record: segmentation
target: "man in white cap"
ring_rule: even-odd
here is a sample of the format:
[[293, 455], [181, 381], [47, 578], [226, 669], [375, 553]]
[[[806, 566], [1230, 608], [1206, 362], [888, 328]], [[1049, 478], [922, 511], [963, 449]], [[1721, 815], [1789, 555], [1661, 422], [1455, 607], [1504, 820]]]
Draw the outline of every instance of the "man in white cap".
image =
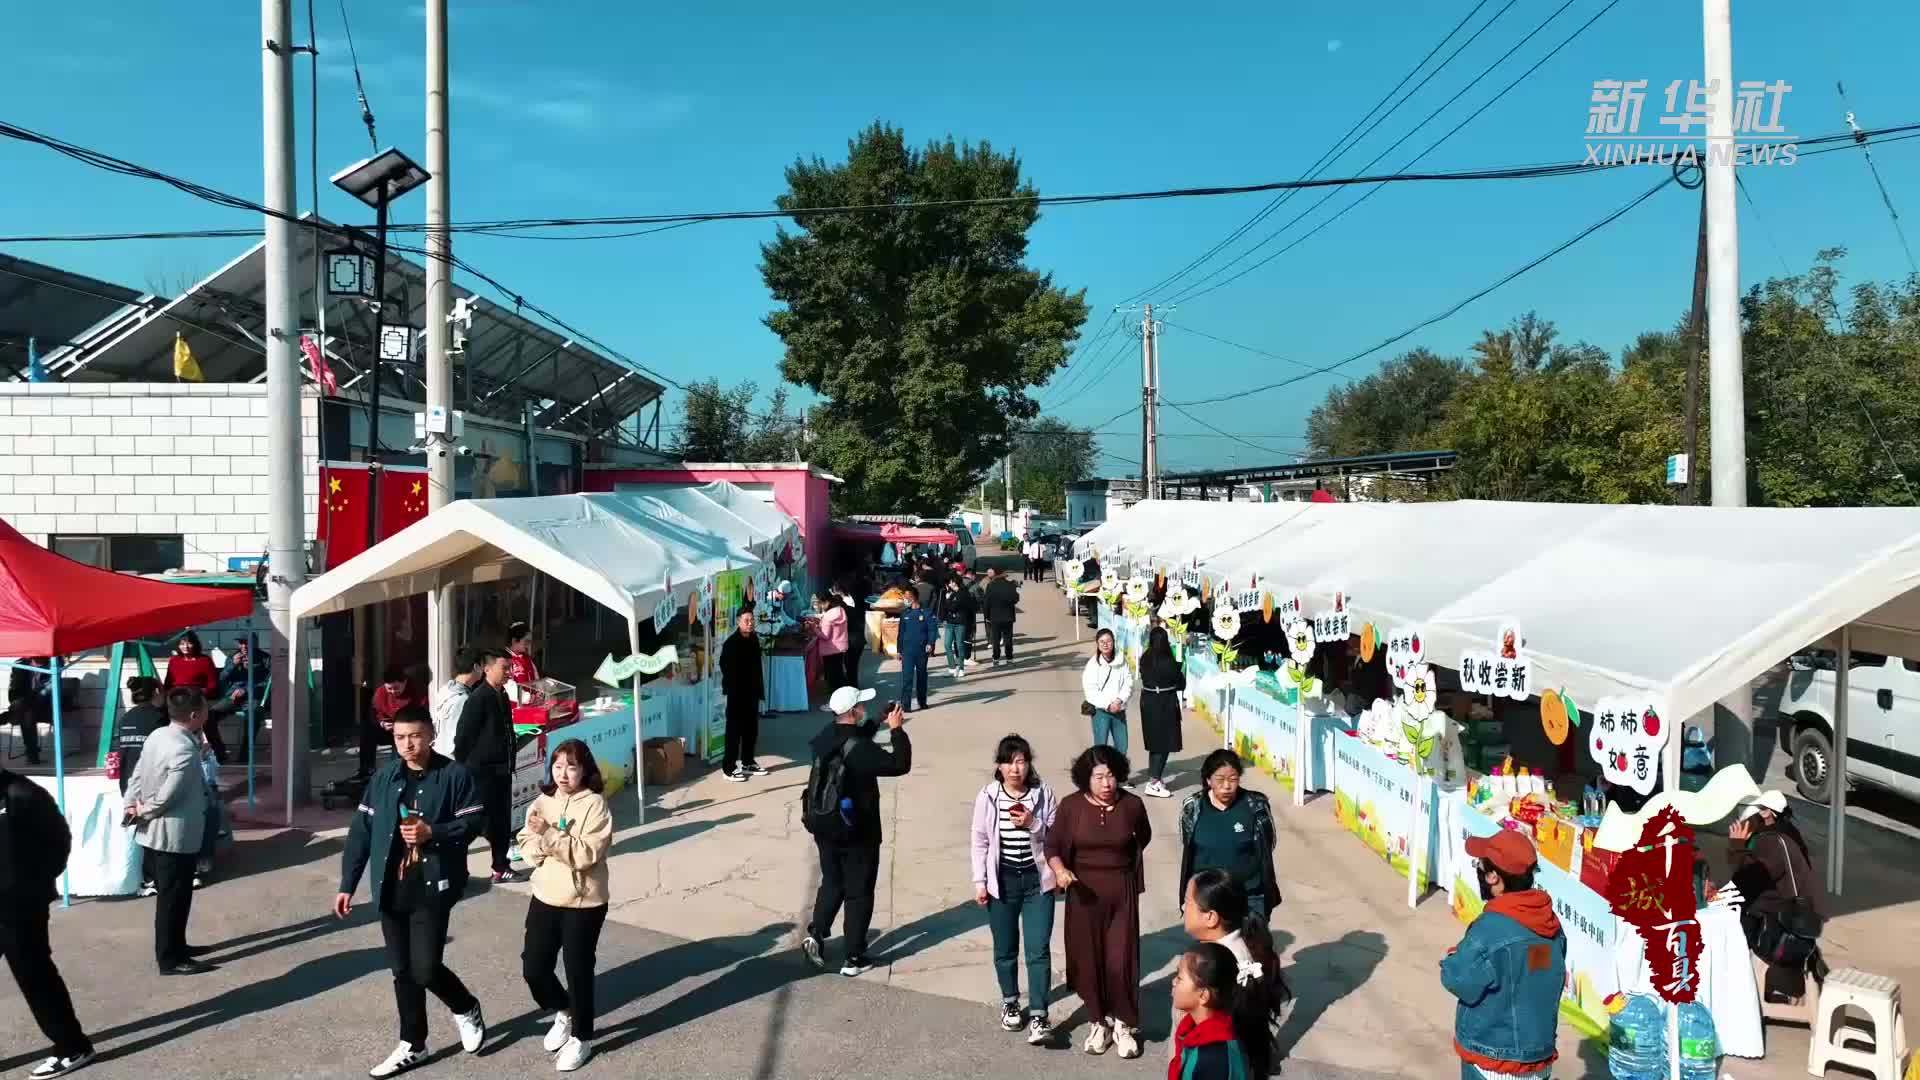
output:
[[877, 779], [905, 775], [911, 768], [911, 743], [903, 727], [905, 716], [899, 703], [890, 704], [884, 719], [890, 735], [884, 748], [873, 739], [877, 727], [867, 719], [866, 703], [876, 696], [875, 690], [844, 686], [835, 690], [825, 708], [836, 718], [812, 739], [813, 767], [802, 800], [802, 822], [817, 842], [822, 878], [802, 948], [809, 962], [822, 971], [827, 969], [825, 941], [844, 903], [846, 954], [840, 973], [851, 978], [871, 968], [866, 956], [867, 935], [873, 910], [882, 835]]

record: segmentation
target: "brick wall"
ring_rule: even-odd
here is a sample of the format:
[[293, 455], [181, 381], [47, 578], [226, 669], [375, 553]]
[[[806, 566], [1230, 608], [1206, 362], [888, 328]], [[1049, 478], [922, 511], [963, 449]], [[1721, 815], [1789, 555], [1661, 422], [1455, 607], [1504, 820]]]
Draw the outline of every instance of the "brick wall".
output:
[[[0, 516], [36, 542], [44, 543], [50, 534], [179, 534], [185, 542], [184, 569], [225, 570], [229, 557], [258, 557], [265, 548], [268, 529], [267, 402], [264, 384], [0, 383]], [[307, 537], [312, 538], [317, 502], [318, 400], [303, 395], [301, 409]]]

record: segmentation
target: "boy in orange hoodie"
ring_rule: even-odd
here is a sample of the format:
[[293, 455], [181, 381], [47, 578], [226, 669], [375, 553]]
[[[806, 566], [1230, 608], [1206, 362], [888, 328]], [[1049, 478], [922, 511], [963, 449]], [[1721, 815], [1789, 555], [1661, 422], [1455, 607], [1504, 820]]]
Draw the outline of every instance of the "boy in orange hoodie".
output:
[[1504, 829], [1491, 836], [1468, 838], [1464, 851], [1474, 859], [1485, 909], [1469, 926], [1459, 945], [1439, 963], [1442, 985], [1457, 998], [1455, 1042], [1463, 1080], [1510, 1076], [1546, 1080], [1556, 1058], [1558, 1010], [1565, 974], [1566, 941], [1549, 895], [1533, 883], [1538, 861], [1533, 843], [1520, 833]]

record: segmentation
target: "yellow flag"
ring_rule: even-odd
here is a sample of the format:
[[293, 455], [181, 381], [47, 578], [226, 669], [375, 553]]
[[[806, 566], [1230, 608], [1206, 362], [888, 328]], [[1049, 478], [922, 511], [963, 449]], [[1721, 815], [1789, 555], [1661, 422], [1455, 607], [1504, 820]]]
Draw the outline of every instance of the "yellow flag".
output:
[[176, 379], [184, 381], [203, 382], [204, 376], [189, 346], [182, 335], [177, 332], [174, 347], [173, 368]]

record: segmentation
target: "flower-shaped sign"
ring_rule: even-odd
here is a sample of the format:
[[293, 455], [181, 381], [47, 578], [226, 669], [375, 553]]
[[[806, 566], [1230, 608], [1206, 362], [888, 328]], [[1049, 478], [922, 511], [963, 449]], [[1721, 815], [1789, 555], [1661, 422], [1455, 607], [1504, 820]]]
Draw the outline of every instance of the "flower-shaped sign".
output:
[[1118, 571], [1111, 567], [1103, 569], [1101, 577], [1101, 592], [1108, 594], [1116, 594], [1120, 589], [1120, 580]]
[[1136, 604], [1144, 603], [1151, 594], [1153, 583], [1151, 579], [1140, 575], [1136, 575], [1129, 578], [1126, 584], [1126, 596], [1129, 601]]
[[1286, 642], [1289, 658], [1295, 665], [1304, 665], [1312, 659], [1315, 647], [1315, 635], [1312, 625], [1303, 618], [1294, 618], [1285, 625]]
[[1081, 559], [1075, 558], [1067, 561], [1064, 567], [1066, 583], [1070, 585], [1078, 583], [1084, 571], [1084, 565]]
[[1432, 668], [1420, 663], [1409, 670], [1404, 690], [1404, 703], [1407, 714], [1415, 722], [1423, 723], [1434, 713], [1436, 706], [1436, 686]]
[[1233, 607], [1224, 603], [1216, 603], [1213, 613], [1213, 629], [1214, 635], [1224, 641], [1232, 641], [1240, 633], [1240, 617]]

